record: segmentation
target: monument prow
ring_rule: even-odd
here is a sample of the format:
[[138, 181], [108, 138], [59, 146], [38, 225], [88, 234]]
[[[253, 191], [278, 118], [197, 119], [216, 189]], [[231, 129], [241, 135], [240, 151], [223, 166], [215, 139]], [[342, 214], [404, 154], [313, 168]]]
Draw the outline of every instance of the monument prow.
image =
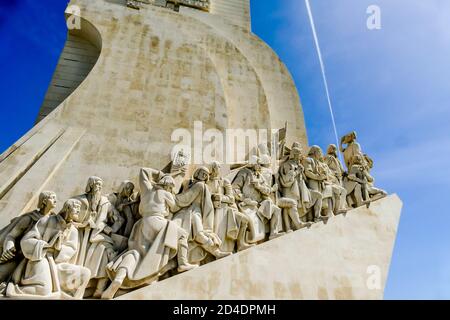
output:
[[369, 209], [365, 206], [351, 210], [346, 214], [333, 217], [325, 224], [314, 224], [310, 229], [302, 229], [184, 273], [121, 296], [116, 299], [129, 300], [154, 299], [193, 300], [215, 300], [252, 299], [256, 300], [275, 299], [309, 300], [326, 299], [383, 299], [384, 291], [402, 207], [402, 203], [396, 194], [371, 203]]

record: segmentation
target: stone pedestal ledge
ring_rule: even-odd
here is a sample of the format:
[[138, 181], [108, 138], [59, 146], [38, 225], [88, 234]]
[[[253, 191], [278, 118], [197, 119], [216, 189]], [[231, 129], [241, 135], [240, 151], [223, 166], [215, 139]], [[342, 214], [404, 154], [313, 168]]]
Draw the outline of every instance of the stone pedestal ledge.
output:
[[133, 300], [177, 299], [184, 300], [279, 299], [382, 299], [388, 272], [402, 206], [402, 202], [397, 195], [392, 195], [371, 204], [370, 208], [362, 207], [330, 219], [327, 224], [317, 224], [308, 229], [300, 230], [190, 271], [121, 296], [116, 299]]

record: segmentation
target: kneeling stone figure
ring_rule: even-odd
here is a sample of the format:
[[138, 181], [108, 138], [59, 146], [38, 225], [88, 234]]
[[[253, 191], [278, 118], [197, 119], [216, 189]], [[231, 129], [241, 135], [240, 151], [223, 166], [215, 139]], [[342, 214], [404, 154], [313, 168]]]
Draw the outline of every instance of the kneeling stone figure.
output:
[[80, 210], [81, 204], [78, 200], [72, 199], [66, 202], [62, 211], [57, 215], [48, 215], [41, 218], [33, 228], [21, 240], [22, 251], [25, 257], [13, 273], [12, 280], [8, 285], [6, 292], [7, 297], [21, 297], [28, 298], [32, 297], [62, 299], [82, 299], [85, 290], [90, 278], [90, 269], [75, 264], [79, 241], [76, 223]]
[[185, 272], [198, 266], [188, 264], [188, 254], [187, 233], [175, 223], [168, 219], [174, 211], [178, 210], [172, 190], [175, 185], [173, 178], [153, 169], [141, 169], [139, 179], [141, 194], [140, 213], [143, 218], [136, 223], [129, 238], [128, 250], [107, 266], [107, 273], [112, 283], [102, 295], [102, 299], [112, 299], [120, 288], [125, 289], [132, 289], [155, 282], [162, 275], [177, 266], [173, 259], [177, 256], [178, 272]]

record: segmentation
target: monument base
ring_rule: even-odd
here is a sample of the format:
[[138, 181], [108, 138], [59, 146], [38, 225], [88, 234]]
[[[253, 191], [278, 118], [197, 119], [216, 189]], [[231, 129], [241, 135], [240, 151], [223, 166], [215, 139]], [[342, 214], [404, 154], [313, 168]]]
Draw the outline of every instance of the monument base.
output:
[[402, 206], [401, 200], [395, 194], [372, 203], [369, 209], [365, 206], [350, 211], [346, 214], [337, 216], [328, 220], [327, 224], [319, 223], [314, 225], [309, 229], [303, 229], [286, 235], [225, 258], [121, 296], [117, 299], [134, 300], [177, 299], [181, 300], [288, 299], [382, 299]]

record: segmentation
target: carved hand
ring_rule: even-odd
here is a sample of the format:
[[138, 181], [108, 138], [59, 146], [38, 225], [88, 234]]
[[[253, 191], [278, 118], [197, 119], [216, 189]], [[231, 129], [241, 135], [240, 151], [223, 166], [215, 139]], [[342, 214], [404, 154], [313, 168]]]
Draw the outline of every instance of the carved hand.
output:
[[55, 247], [55, 244], [60, 244], [57, 242], [59, 242], [62, 235], [62, 232], [58, 232], [56, 236], [48, 243], [45, 246], [44, 244], [44, 248], [51, 248]]
[[88, 223], [91, 229], [92, 228], [96, 228], [96, 224], [92, 219], [91, 217], [88, 222]]
[[113, 231], [111, 227], [107, 226], [102, 230], [108, 235], [110, 235], [112, 232]]
[[12, 241], [7, 241], [4, 248], [4, 251], [9, 251], [13, 249], [15, 250], [15, 243]]
[[213, 240], [212, 239], [208, 239], [206, 243], [206, 244], [208, 247], [212, 247], [216, 245], [215, 244]]
[[289, 171], [287, 175], [288, 176], [288, 180], [292, 181], [293, 180], [301, 173], [295, 169], [296, 170]]
[[117, 256], [117, 252], [110, 248], [109, 247], [106, 251], [107, 255], [109, 261], [111, 261]]
[[172, 172], [171, 171], [171, 176], [175, 178], [176, 177], [180, 175], [185, 175], [187, 171], [187, 167], [185, 166], [178, 168]]
[[15, 257], [16, 249], [13, 241], [8, 241], [5, 246], [3, 253], [0, 258], [0, 263], [7, 262], [14, 258]]
[[258, 202], [257, 201], [253, 201], [253, 200], [249, 198], [245, 198], [243, 202], [247, 205], [250, 206], [254, 207], [258, 206]]

